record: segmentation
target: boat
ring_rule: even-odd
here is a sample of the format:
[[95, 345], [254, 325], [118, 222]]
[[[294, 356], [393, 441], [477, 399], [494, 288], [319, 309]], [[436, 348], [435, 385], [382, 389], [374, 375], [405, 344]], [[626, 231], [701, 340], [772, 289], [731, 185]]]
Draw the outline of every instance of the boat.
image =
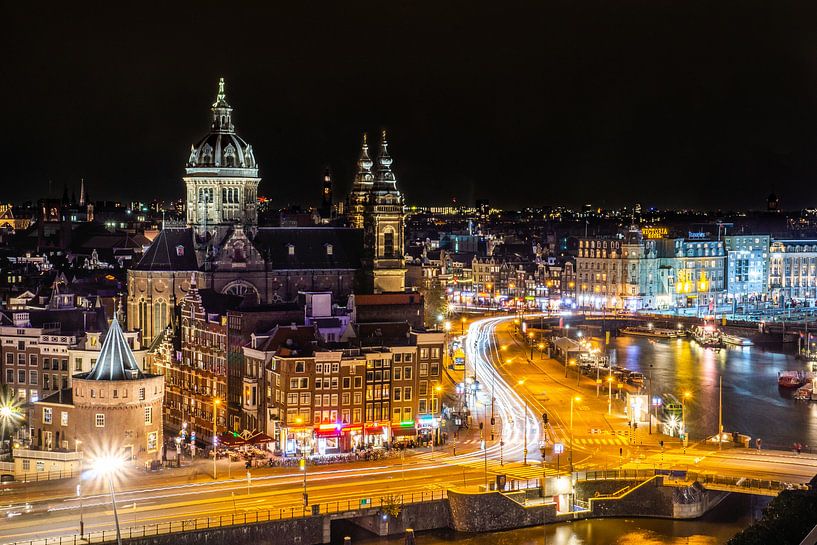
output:
[[701, 346], [709, 348], [718, 348], [722, 346], [723, 342], [721, 333], [713, 324], [705, 324], [703, 325], [694, 325], [689, 330], [691, 337]]
[[622, 334], [634, 336], [642, 336], [656, 338], [676, 338], [684, 334], [683, 330], [679, 330], [664, 328], [656, 328], [651, 325], [646, 326], [631, 326], [622, 328], [618, 331]]
[[645, 382], [645, 377], [643, 373], [639, 372], [631, 372], [627, 378], [627, 381], [632, 384], [639, 386], [643, 385]]
[[721, 337], [724, 343], [730, 345], [735, 346], [739, 346], [744, 347], [753, 346], [753, 343], [750, 339], [731, 334], [723, 333]]
[[814, 378], [814, 373], [803, 371], [782, 371], [778, 373], [778, 386], [785, 388], [799, 388]]

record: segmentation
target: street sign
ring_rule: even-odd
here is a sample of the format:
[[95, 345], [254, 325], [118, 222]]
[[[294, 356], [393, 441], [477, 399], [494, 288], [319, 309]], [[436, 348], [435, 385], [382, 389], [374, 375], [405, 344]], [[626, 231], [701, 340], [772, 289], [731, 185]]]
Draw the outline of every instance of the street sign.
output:
[[365, 507], [369, 507], [373, 504], [371, 498], [363, 498], [360, 500], [360, 504], [361, 508]]
[[555, 443], [553, 447], [555, 455], [556, 454], [562, 454], [564, 451], [564, 445], [561, 443]]

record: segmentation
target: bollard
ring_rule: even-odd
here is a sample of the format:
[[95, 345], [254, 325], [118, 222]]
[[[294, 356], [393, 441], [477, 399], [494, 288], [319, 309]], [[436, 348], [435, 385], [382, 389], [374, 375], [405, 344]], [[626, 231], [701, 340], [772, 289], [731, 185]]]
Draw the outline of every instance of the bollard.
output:
[[408, 528], [405, 532], [405, 545], [416, 545], [414, 530], [410, 528]]

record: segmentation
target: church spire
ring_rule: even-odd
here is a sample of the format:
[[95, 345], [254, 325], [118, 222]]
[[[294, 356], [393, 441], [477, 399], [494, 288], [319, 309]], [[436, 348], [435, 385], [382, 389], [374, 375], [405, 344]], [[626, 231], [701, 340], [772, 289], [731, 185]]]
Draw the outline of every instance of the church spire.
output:
[[79, 201], [79, 206], [84, 206], [85, 204], [85, 196], [84, 177], [83, 179], [82, 177], [81, 182]]
[[377, 192], [397, 192], [395, 174], [391, 171], [391, 166], [393, 161], [388, 151], [388, 143], [386, 130], [384, 129], [381, 135], [381, 141], [380, 148], [377, 160], [378, 166], [373, 189]]
[[231, 115], [232, 109], [226, 100], [225, 82], [223, 77], [219, 78], [218, 89], [215, 101], [212, 106], [213, 118], [212, 129], [216, 132], [234, 132], [234, 127], [231, 121]]
[[364, 131], [360, 154], [357, 162], [358, 170], [354, 181], [353, 188], [353, 192], [363, 192], [367, 191], [371, 188], [373, 180], [372, 170], [373, 162], [369, 156], [367, 135]]

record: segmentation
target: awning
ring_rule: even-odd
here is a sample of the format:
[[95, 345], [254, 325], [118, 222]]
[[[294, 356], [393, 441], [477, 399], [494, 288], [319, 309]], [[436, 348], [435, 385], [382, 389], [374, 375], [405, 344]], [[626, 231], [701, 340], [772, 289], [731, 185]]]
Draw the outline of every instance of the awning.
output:
[[379, 426], [371, 426], [367, 425], [366, 427], [365, 425], [365, 433], [370, 434], [378, 434], [383, 432], [383, 426], [377, 425]]
[[392, 437], [414, 437], [417, 433], [416, 428], [412, 426], [413, 427], [396, 427], [392, 429]]
[[339, 430], [335, 427], [327, 429], [316, 429], [314, 433], [316, 437], [320, 438], [337, 437], [339, 436]]
[[234, 447], [241, 446], [246, 444], [245, 440], [239, 436], [238, 437], [228, 433], [224, 433], [218, 437], [218, 443], [223, 446], [228, 447]]
[[251, 437], [247, 442], [249, 444], [262, 444], [272, 442], [273, 438], [262, 432]]

